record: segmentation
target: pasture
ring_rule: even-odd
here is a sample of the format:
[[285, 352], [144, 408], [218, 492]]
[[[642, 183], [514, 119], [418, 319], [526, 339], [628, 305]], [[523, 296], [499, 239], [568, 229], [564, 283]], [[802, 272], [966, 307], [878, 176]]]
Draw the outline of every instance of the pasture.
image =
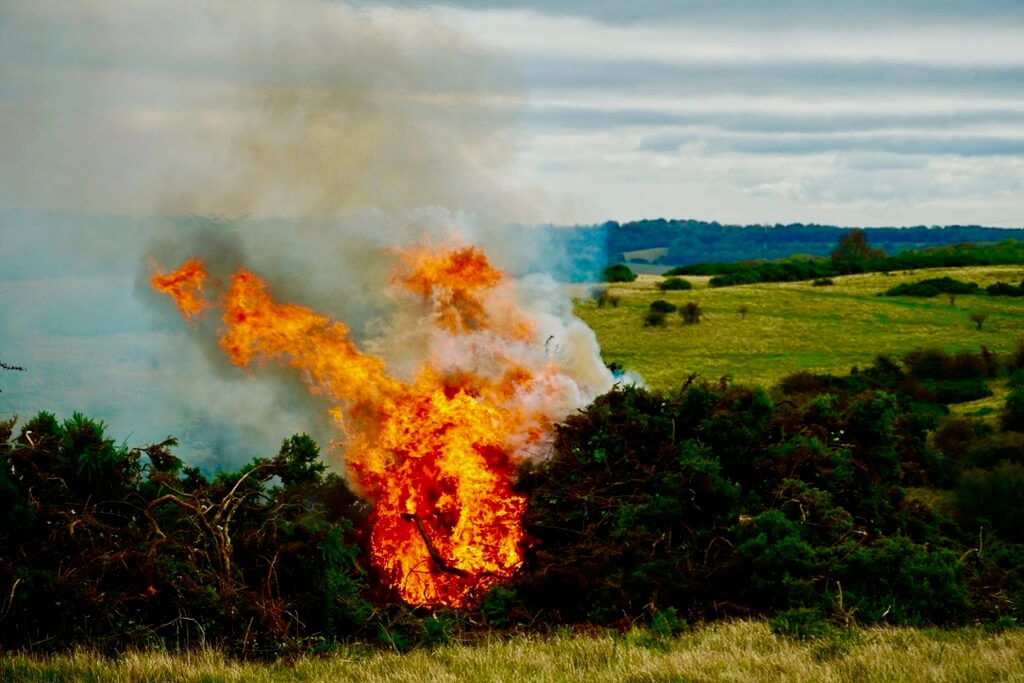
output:
[[[588, 296], [590, 288], [578, 288], [576, 312], [596, 333], [606, 363], [617, 363], [640, 374], [649, 387], [664, 390], [680, 386], [693, 371], [710, 380], [728, 375], [735, 383], [767, 386], [796, 371], [846, 373], [854, 366], [869, 365], [878, 354], [898, 356], [918, 348], [933, 346], [949, 351], [977, 350], [983, 345], [995, 353], [1013, 350], [1024, 333], [1024, 298], [960, 296], [953, 303], [945, 296], [930, 298], [877, 296], [894, 285], [944, 275], [984, 286], [1000, 281], [1018, 284], [1024, 277], [1023, 266], [990, 266], [984, 267], [922, 270], [885, 274], [875, 273], [835, 277], [833, 286], [816, 287], [809, 282], [755, 284], [709, 289], [706, 277], [686, 277], [695, 285], [693, 290], [663, 292], [656, 287], [663, 277], [641, 274], [635, 282], [607, 285], [610, 296], [618, 297], [618, 306], [600, 306]], [[678, 306], [693, 300], [704, 312], [700, 324], [684, 325], [679, 315], [669, 315], [666, 327], [645, 327], [642, 320], [651, 302], [661, 298]], [[977, 310], [988, 314], [980, 332], [968, 316]]]

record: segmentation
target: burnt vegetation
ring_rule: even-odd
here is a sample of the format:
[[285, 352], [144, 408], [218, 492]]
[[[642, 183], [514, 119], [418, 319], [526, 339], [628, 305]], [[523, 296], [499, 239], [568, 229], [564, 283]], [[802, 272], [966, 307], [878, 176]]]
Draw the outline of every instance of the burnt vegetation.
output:
[[[408, 607], [378, 587], [365, 551], [368, 508], [337, 475], [325, 471], [317, 446], [308, 435], [292, 436], [272, 457], [256, 458], [240, 470], [207, 475], [173, 455], [174, 439], [137, 449], [117, 444], [100, 423], [77, 414], [62, 422], [45, 412], [21, 424], [0, 422], [0, 648], [42, 651], [85, 646], [106, 651], [151, 646], [178, 650], [214, 644], [240, 656], [261, 657], [331, 649], [337, 642], [356, 639], [398, 649], [496, 629], [543, 630], [560, 626], [629, 628], [640, 623], [669, 634], [694, 623], [734, 616], [767, 616], [781, 629], [800, 632], [855, 623], [1012, 625], [1024, 615], [1024, 347], [1014, 353], [918, 351], [898, 360], [884, 357], [842, 376], [796, 373], [769, 390], [691, 379], [676, 391], [661, 393], [621, 385], [558, 426], [551, 458], [522, 465], [517, 488], [528, 496], [526, 562], [517, 578], [482, 597], [474, 608], [459, 612]], [[952, 416], [947, 405], [991, 394], [991, 383], [1006, 381], [1011, 391], [995, 418]]]

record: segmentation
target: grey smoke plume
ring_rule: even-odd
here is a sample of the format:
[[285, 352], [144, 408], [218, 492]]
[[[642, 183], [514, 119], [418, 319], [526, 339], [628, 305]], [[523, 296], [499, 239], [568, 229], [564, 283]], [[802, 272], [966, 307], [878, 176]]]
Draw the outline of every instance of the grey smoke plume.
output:
[[[131, 1], [43, 0], [31, 3], [0, 2], [0, 96], [0, 210], [1, 235], [33, 256], [4, 258], [23, 280], [1, 284], [13, 298], [28, 292], [39, 313], [0, 309], [0, 324], [19, 323], [4, 354], [31, 368], [27, 379], [0, 395], [0, 411], [85, 410], [145, 439], [181, 432], [197, 458], [237, 463], [298, 430], [327, 438], [322, 409], [295, 380], [280, 372], [246, 373], [228, 367], [200, 332], [186, 330], [169, 305], [146, 286], [153, 259], [168, 269], [190, 254], [205, 258], [221, 278], [243, 263], [271, 283], [275, 297], [314, 307], [349, 324], [358, 343], [383, 352], [399, 368], [408, 363], [407, 350], [378, 336], [396, 319], [397, 306], [387, 287], [392, 260], [387, 247], [456, 240], [483, 245], [499, 267], [538, 270], [550, 252], [507, 226], [545, 219], [543, 194], [502, 184], [515, 152], [516, 92], [503, 85], [515, 80], [468, 40], [449, 29], [430, 11], [363, 9], [324, 0]], [[556, 335], [571, 358], [591, 394], [610, 383], [592, 340], [572, 317], [558, 284], [540, 279], [522, 290], [544, 336]], [[55, 377], [93, 379], [104, 363], [111, 367], [108, 381], [57, 392]], [[118, 337], [110, 337], [110, 310], [117, 312]], [[86, 307], [60, 304], [71, 297], [88, 300]]]

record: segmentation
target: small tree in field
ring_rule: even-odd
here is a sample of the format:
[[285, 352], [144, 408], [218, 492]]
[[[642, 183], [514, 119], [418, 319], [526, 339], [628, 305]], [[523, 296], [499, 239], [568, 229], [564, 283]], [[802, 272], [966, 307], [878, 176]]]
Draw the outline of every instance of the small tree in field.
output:
[[983, 323], [985, 322], [988, 317], [988, 313], [983, 311], [972, 311], [969, 316], [970, 320], [976, 324], [976, 328], [978, 331], [982, 330]]
[[689, 302], [679, 308], [679, 313], [683, 320], [684, 324], [695, 324], [699, 323], [703, 312], [699, 304], [695, 302]]

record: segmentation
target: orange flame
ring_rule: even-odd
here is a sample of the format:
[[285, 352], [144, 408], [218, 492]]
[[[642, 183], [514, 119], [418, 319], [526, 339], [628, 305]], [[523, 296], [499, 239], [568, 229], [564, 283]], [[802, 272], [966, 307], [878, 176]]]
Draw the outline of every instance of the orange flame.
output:
[[[512, 283], [475, 248], [433, 251], [420, 249], [397, 252], [400, 262], [392, 283], [412, 296], [433, 333], [434, 345], [412, 380], [405, 383], [389, 375], [382, 359], [361, 353], [348, 338], [348, 327], [301, 306], [274, 302], [259, 277], [243, 269], [234, 275], [223, 301], [221, 346], [232, 363], [247, 367], [254, 359], [284, 363], [301, 371], [313, 391], [338, 403], [330, 412], [345, 435], [348, 476], [373, 503], [370, 539], [371, 560], [385, 583], [411, 604], [456, 607], [470, 604], [488, 588], [512, 576], [522, 563], [524, 497], [513, 491], [516, 452], [551, 433], [550, 406], [544, 405], [544, 393], [558, 392], [549, 376], [558, 369], [551, 365], [533, 371], [516, 360], [510, 348], [537, 344], [534, 326], [516, 307]], [[205, 276], [201, 263], [190, 258], [177, 273], [153, 278], [153, 286], [170, 294], [187, 319], [203, 308], [199, 295]], [[517, 398], [538, 393], [543, 397], [536, 406]], [[444, 362], [442, 355], [450, 354], [457, 362]]]
[[206, 308], [207, 304], [203, 297], [204, 286], [207, 276], [202, 262], [194, 258], [189, 258], [176, 271], [166, 274], [159, 272], [153, 275], [150, 282], [153, 288], [172, 297], [180, 313], [191, 323]]

